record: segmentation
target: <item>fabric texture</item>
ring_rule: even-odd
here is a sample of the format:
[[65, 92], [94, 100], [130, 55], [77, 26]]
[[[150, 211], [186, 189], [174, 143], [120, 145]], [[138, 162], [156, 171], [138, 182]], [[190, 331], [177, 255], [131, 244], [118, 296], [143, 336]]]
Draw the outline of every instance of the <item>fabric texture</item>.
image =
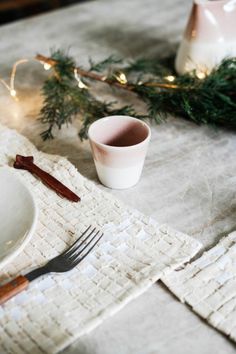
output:
[[[108, 193], [103, 191], [81, 175], [71, 163], [64, 158], [39, 152], [28, 140], [16, 132], [0, 125], [0, 166], [6, 166], [25, 183], [35, 196], [39, 211], [36, 232], [23, 251], [9, 264], [0, 271], [0, 283], [19, 274], [23, 274], [43, 264], [64, 250], [91, 224], [104, 232], [104, 236], [92, 253], [76, 268], [69, 273], [51, 274], [40, 278], [31, 283], [28, 289], [9, 301], [0, 308], [0, 352], [17, 354], [34, 353], [56, 353], [67, 346], [80, 336], [90, 331], [108, 317], [114, 314], [130, 301], [142, 293], [155, 282], [172, 270], [188, 261], [199, 251], [201, 244], [197, 241], [164, 225], [160, 224], [139, 212], [128, 207]], [[16, 170], [11, 167], [16, 154], [33, 155], [36, 164], [56, 177], [81, 197], [81, 203], [72, 203], [60, 197], [25, 170]]]
[[162, 278], [162, 280], [167, 286], [181, 301], [186, 303], [199, 315], [208, 321], [214, 327], [228, 336], [234, 341], [236, 341], [236, 232], [233, 232], [223, 239], [214, 247], [205, 253], [195, 261], [187, 265], [182, 271], [174, 271]]

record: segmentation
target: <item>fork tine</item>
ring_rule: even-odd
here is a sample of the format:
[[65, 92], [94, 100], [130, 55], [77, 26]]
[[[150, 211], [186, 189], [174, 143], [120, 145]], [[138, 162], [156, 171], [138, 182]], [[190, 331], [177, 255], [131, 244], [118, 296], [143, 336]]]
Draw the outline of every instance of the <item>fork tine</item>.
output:
[[82, 238], [88, 231], [91, 227], [91, 225], [88, 226], [88, 227], [75, 242], [61, 254], [62, 256], [68, 253], [68, 251], [70, 251]]
[[[102, 233], [101, 235], [95, 242], [82, 257], [79, 257], [79, 255], [81, 255], [81, 251], [78, 256], [77, 254], [78, 257], [73, 264], [73, 267], [77, 266], [92, 250], [100, 240], [103, 236], [104, 234]], [[86, 248], [88, 245], [87, 243]]]
[[[72, 252], [69, 256], [72, 261], [78, 257], [76, 256], [79, 256], [92, 242], [97, 236], [98, 235], [100, 231], [97, 231], [92, 237], [89, 241], [88, 243], [85, 243], [88, 238], [90, 237], [91, 233], [90, 234], [74, 251], [73, 249], [73, 254]], [[78, 251], [80, 252], [77, 252], [78, 250], [82, 245], [84, 245], [81, 250]]]
[[[89, 239], [92, 234], [93, 236], [93, 234], [96, 229], [97, 228], [94, 228], [85, 239], [81, 240], [82, 237], [82, 236], [77, 240], [78, 241], [74, 243], [74, 246], [69, 248], [65, 254], [65, 256], [69, 257], [73, 255], [76, 251], [77, 252], [80, 247]], [[82, 241], [80, 242], [78, 242], [80, 240]], [[82, 234], [84, 235], [87, 233]]]
[[[75, 267], [90, 253], [100, 240], [103, 236], [103, 233], [95, 228], [91, 231], [89, 231], [89, 235], [86, 234], [91, 226], [89, 226], [80, 236], [77, 241], [74, 242], [67, 250], [48, 261], [44, 266], [36, 269], [26, 274], [27, 281], [31, 281], [42, 275], [51, 272], [59, 273], [66, 272], [71, 270]], [[84, 240], [81, 238], [84, 236]], [[87, 242], [85, 245], [85, 240]]]

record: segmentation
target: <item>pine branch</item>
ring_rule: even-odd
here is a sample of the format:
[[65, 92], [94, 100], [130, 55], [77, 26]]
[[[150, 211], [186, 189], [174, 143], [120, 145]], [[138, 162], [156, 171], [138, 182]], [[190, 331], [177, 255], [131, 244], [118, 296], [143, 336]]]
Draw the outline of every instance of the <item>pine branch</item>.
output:
[[90, 91], [84, 88], [80, 89], [73, 73], [75, 66], [75, 64], [72, 58], [65, 56], [65, 54], [59, 51], [53, 53], [50, 59], [50, 62], [55, 72], [55, 75], [48, 78], [43, 85], [42, 92], [44, 97], [44, 101], [39, 118], [43, 124], [47, 124], [47, 129], [41, 133], [42, 138], [45, 140], [53, 137], [53, 128], [56, 127], [59, 129], [65, 124], [70, 124], [77, 114], [80, 114], [82, 118], [82, 126], [79, 135], [81, 139], [86, 138], [89, 125], [94, 121], [105, 116], [117, 114], [126, 115], [132, 115], [141, 119], [145, 117], [137, 114], [131, 106], [125, 106], [118, 109], [113, 107], [115, 102], [106, 103], [95, 99], [90, 92]]
[[223, 125], [227, 127], [236, 128], [236, 94], [235, 90], [236, 84], [236, 58], [225, 60], [217, 67], [203, 80], [198, 79], [195, 75], [186, 74], [176, 78], [175, 83], [180, 89], [174, 90], [163, 90], [157, 94], [155, 90], [151, 88], [137, 86], [134, 90], [139, 96], [142, 99], [148, 104], [150, 117], [155, 118], [156, 114], [165, 117], [167, 113], [177, 116], [183, 117], [193, 121], [198, 124], [202, 124]]
[[166, 76], [171, 74], [171, 68], [167, 67], [164, 63], [166, 62], [164, 61], [159, 61], [155, 59], [141, 58], [137, 59], [137, 60], [130, 63], [125, 70], [127, 73], [134, 72], [138, 72], [144, 74], [146, 73], [155, 75], [156, 76]]
[[112, 65], [120, 64], [122, 63], [122, 59], [117, 58], [112, 55], [107, 58], [106, 59], [96, 63], [91, 59], [89, 60], [90, 66], [89, 71], [103, 72], [105, 70]]
[[[42, 108], [40, 118], [43, 123], [47, 125], [47, 129], [41, 134], [44, 139], [53, 137], [53, 129], [56, 125], [60, 129], [62, 125], [70, 123], [79, 112], [82, 118], [82, 127], [79, 134], [82, 139], [86, 138], [89, 125], [95, 120], [107, 115], [119, 114], [136, 116], [141, 119], [147, 118], [147, 115], [138, 115], [132, 106], [125, 106], [118, 109], [114, 108], [114, 103], [101, 102], [94, 97], [89, 90], [79, 87], [74, 75], [75, 70], [80, 77], [91, 82], [97, 81], [108, 84], [109, 86], [135, 93], [140, 99], [146, 103], [149, 117], [159, 123], [169, 114], [182, 117], [198, 124], [204, 123], [231, 127], [236, 128], [236, 95], [235, 91], [236, 81], [236, 58], [226, 59], [205, 78], [200, 80], [194, 72], [176, 77], [172, 70], [160, 62], [145, 59], [139, 59], [135, 62], [123, 66], [121, 71], [127, 75], [127, 81], [120, 81], [116, 69], [112, 68], [115, 64], [121, 63], [120, 59], [110, 57], [98, 63], [90, 62], [90, 70], [85, 70], [80, 67], [76, 67], [74, 60], [66, 55], [61, 51], [55, 51], [50, 58], [37, 54], [37, 59], [52, 66], [55, 74], [46, 80], [42, 90], [44, 97], [44, 104]], [[136, 79], [132, 78], [136, 73]], [[152, 76], [147, 79], [147, 75]]]
[[[99, 75], [89, 70], [84, 70], [80, 67], [75, 67], [77, 66], [73, 65], [71, 67], [71, 73], [72, 71], [73, 73], [76, 68], [78, 74], [82, 77], [89, 79], [93, 81], [99, 81], [99, 82], [108, 84], [109, 86], [113, 86], [117, 88], [129, 91], [133, 90], [135, 86], [135, 84], [122, 84], [118, 82], [118, 81], [113, 78], [115, 77], [111, 75], [108, 77], [105, 75]], [[61, 59], [56, 59], [54, 58], [54, 54], [49, 58], [44, 56], [40, 54], [37, 54], [35, 58], [37, 60], [41, 62], [46, 63], [50, 65], [54, 68], [56, 68], [59, 60]], [[173, 88], [173, 85], [171, 85], [165, 82], [148, 82], [142, 84], [147, 86], [151, 84], [153, 86], [163, 88]], [[57, 53], [56, 57], [58, 58], [59, 56], [67, 58], [71, 60], [71, 58], [65, 56], [65, 54], [61, 51], [57, 51]], [[122, 71], [125, 71], [125, 67], [124, 70]]]

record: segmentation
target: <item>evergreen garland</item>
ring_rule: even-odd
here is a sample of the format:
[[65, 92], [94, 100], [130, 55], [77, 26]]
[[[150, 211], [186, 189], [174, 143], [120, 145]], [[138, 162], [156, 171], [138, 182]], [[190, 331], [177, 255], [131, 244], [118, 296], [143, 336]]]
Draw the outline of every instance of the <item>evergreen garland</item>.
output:
[[[61, 129], [62, 125], [70, 123], [77, 114], [81, 115], [82, 124], [79, 134], [81, 139], [86, 138], [89, 125], [95, 120], [108, 115], [130, 115], [142, 119], [149, 118], [160, 123], [169, 114], [187, 119], [199, 124], [221, 125], [232, 128], [236, 128], [236, 58], [227, 58], [209, 74], [201, 80], [195, 72], [177, 76], [170, 64], [146, 59], [139, 59], [133, 63], [124, 64], [123, 61], [112, 56], [100, 62], [96, 63], [90, 60], [90, 66], [87, 71], [80, 67], [76, 67], [76, 62], [62, 51], [54, 51], [49, 59], [41, 55], [37, 55], [37, 59], [52, 66], [54, 74], [45, 81], [42, 90], [44, 101], [40, 114], [40, 120], [47, 125], [47, 129], [41, 133], [44, 140], [53, 137], [53, 127]], [[88, 87], [95, 81], [103, 82], [113, 87], [135, 93], [147, 106], [147, 114], [143, 115], [136, 112], [133, 106], [124, 106], [116, 109], [113, 102], [104, 102], [95, 98]]]

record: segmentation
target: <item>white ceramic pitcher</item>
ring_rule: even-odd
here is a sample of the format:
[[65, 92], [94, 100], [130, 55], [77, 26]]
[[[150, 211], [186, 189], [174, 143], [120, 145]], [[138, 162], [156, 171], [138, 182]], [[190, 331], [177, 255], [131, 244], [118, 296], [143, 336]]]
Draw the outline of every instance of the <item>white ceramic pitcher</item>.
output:
[[205, 0], [195, 0], [193, 4], [191, 13], [184, 33], [183, 38], [177, 53], [175, 65], [176, 65], [176, 71], [181, 74], [195, 69], [200, 72], [207, 73], [225, 57], [236, 57], [236, 0], [213, 0], [209, 1]]

